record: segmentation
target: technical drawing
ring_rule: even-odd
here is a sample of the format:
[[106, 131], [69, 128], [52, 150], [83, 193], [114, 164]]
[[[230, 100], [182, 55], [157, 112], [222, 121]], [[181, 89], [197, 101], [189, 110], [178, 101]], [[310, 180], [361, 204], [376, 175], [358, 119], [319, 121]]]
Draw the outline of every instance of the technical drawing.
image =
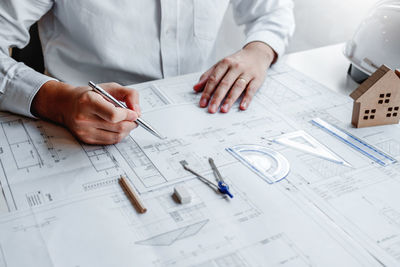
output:
[[286, 73], [282, 73], [278, 75], [272, 76], [275, 80], [279, 81], [288, 88], [294, 88], [297, 94], [298, 94], [303, 98], [307, 99], [312, 97], [321, 96], [321, 88], [326, 89], [323, 85], [309, 78], [303, 74], [299, 72], [287, 71]]
[[247, 261], [245, 258], [243, 258], [239, 251], [231, 253], [230, 253], [207, 261], [193, 267], [215, 266], [222, 267], [251, 267], [251, 266]]
[[163, 93], [164, 91], [168, 95], [171, 100], [172, 103], [180, 104], [181, 103], [197, 103], [200, 99], [201, 94], [197, 93], [193, 91], [192, 86], [197, 82], [195, 81], [194, 80], [192, 84], [186, 82], [169, 85], [168, 84], [163, 86]]
[[282, 103], [293, 101], [294, 101], [300, 98], [300, 96], [293, 91], [282, 84], [278, 81], [270, 77], [268, 78], [267, 76], [265, 83], [264, 82], [265, 89], [264, 94], [268, 96], [274, 103], [278, 105]]
[[[259, 263], [269, 263], [265, 266], [281, 266], [312, 267], [314, 265], [309, 256], [308, 256], [292, 241], [288, 237], [285, 233], [279, 233], [263, 239], [257, 242], [242, 246], [235, 250], [207, 260], [193, 266], [198, 267], [208, 266], [229, 267], [239, 267], [264, 266]], [[188, 258], [195, 257], [199, 254], [206, 253], [208, 252], [199, 250], [191, 253], [182, 255], [181, 257], [187, 260]], [[160, 263], [160, 266], [174, 266], [178, 259], [169, 259]], [[215, 248], [211, 247], [210, 249], [214, 251], [222, 245], [218, 244]]]
[[182, 139], [170, 139], [164, 142], [159, 142], [154, 145], [154, 148], [159, 152], [167, 151], [171, 153], [178, 150], [175, 148], [183, 147], [189, 145], [190, 145], [190, 143]]
[[[90, 191], [107, 187], [112, 185], [117, 184], [120, 177], [120, 175], [118, 175], [104, 179], [98, 180], [95, 181], [82, 184], [84, 191]], [[125, 174], [123, 174], [124, 177], [128, 176]]]
[[400, 228], [400, 211], [394, 208], [383, 201], [379, 199], [369, 197], [364, 195], [363, 197], [362, 195], [362, 199], [376, 209], [379, 214], [391, 225], [396, 226], [394, 227]]
[[30, 192], [26, 194], [26, 198], [28, 203], [30, 207], [34, 207], [39, 206], [45, 203], [53, 201], [53, 198], [51, 194], [49, 193], [47, 193], [43, 194], [40, 190], [38, 191]]
[[108, 151], [106, 147], [102, 146], [91, 146], [82, 144], [83, 149], [90, 161], [96, 171], [99, 172], [114, 168], [116, 168], [119, 166], [117, 161]]
[[261, 118], [255, 118], [253, 119], [249, 118], [249, 120], [245, 121], [242, 122], [243, 126], [250, 130], [252, 130], [259, 127], [267, 124], [271, 124], [275, 122], [273, 117], [263, 117]]
[[46, 145], [48, 152], [55, 163], [61, 162], [59, 161], [61, 160], [60, 156], [51, 139], [52, 136], [49, 136], [46, 132], [46, 128], [40, 125], [36, 127], [39, 131], [43, 141], [42, 141], [44, 145]]
[[381, 148], [383, 150], [387, 153], [395, 157], [400, 156], [400, 143], [395, 140], [391, 139], [384, 141], [377, 144], [377, 147]]
[[10, 211], [17, 210], [16, 202], [15, 201], [8, 178], [5, 171], [4, 165], [1, 159], [0, 160], [0, 185], [2, 192], [2, 197], [1, 195], [0, 200], [3, 198], [7, 207], [9, 212]]
[[200, 211], [205, 209], [206, 205], [202, 201], [201, 203], [187, 207], [187, 208], [176, 210], [168, 212], [168, 213], [173, 220], [174, 222], [179, 223], [188, 220], [200, 219], [204, 217], [204, 214]]
[[134, 138], [130, 137], [126, 138], [121, 142], [115, 145], [118, 151], [128, 164], [131, 169], [136, 175], [142, 183], [146, 188], [162, 184], [168, 182], [161, 173], [152, 162], [149, 158], [133, 139]]
[[50, 216], [52, 217], [43, 218], [40, 222], [34, 222], [27, 224], [21, 224], [14, 227], [13, 230], [15, 232], [26, 232], [30, 230], [34, 230], [41, 229], [45, 227], [49, 226], [54, 223], [58, 220], [58, 218], [54, 216]]
[[[397, 180], [382, 172], [381, 166], [363, 164], [356, 170], [289, 149], [280, 150], [291, 162], [294, 172], [289, 181], [273, 186], [266, 184], [228, 153], [225, 148], [249, 142], [274, 149], [279, 146], [267, 141], [272, 137], [304, 128], [312, 135], [321, 132], [308, 121], [317, 116], [336, 119], [339, 125], [342, 116], [332, 112], [336, 103], [345, 110], [349, 103], [346, 97], [331, 99], [332, 95], [292, 70], [282, 68], [269, 74], [269, 88], [260, 89], [263, 98], [253, 102], [248, 112], [232, 110], [229, 114], [210, 114], [193, 104], [199, 94], [191, 93], [190, 81], [197, 77], [193, 75], [181, 82], [164, 86], [143, 85], [145, 98], [145, 117], [161, 128], [171, 139], [158, 141], [139, 128], [119, 144], [108, 146], [93, 146], [81, 145], [63, 128], [14, 116], [0, 119], [0, 194], [4, 194], [10, 212], [17, 203], [19, 211], [0, 217], [0, 266], [12, 263], [17, 266], [29, 266], [31, 260], [9, 251], [28, 251], [43, 262], [62, 263], [72, 259], [69, 265], [82, 266], [89, 261], [95, 266], [128, 266], [133, 262], [140, 266], [216, 266], [220, 267], [255, 266], [307, 267], [312, 266], [372, 266], [391, 252], [384, 250], [377, 253], [362, 246], [366, 232], [352, 236], [342, 221], [337, 202], [349, 203], [357, 192], [376, 189], [374, 196], [384, 192], [378, 183], [382, 180], [396, 184]], [[205, 177], [214, 178], [207, 162], [207, 157], [213, 157], [236, 198], [226, 199], [183, 170], [179, 162], [185, 160]], [[139, 215], [116, 183], [121, 173], [132, 180], [148, 210], [146, 215]], [[392, 204], [373, 214], [389, 229], [387, 236], [394, 235], [399, 228], [400, 216], [398, 205]], [[15, 146], [20, 141], [30, 149], [23, 150], [36, 152], [32, 168], [22, 160], [19, 168], [14, 166], [13, 153], [22, 153]], [[184, 184], [192, 197], [191, 202], [184, 205], [177, 203], [172, 197], [173, 187], [180, 184]], [[351, 215], [361, 219], [354, 222], [354, 228], [367, 221], [358, 215], [364, 211], [354, 209], [355, 205], [342, 205]], [[396, 144], [382, 142], [398, 135], [397, 129], [383, 138], [378, 137], [373, 140], [396, 151]], [[326, 109], [305, 104], [328, 98]], [[298, 170], [303, 171], [307, 182], [297, 182]], [[180, 103], [167, 104], [167, 99], [175, 94]], [[393, 186], [389, 200], [396, 200], [397, 187]], [[385, 168], [394, 174], [399, 164]], [[181, 88], [168, 92], [178, 83]], [[70, 244], [82, 244], [86, 250]], [[290, 106], [277, 107], [283, 102]], [[310, 193], [306, 199], [303, 192]], [[166, 97], [158, 94], [165, 91]], [[375, 182], [377, 186], [368, 186]]]
[[268, 76], [263, 86], [263, 90], [262, 94], [264, 98], [271, 99], [274, 104], [280, 105], [283, 103], [291, 102], [295, 102], [301, 100], [309, 98], [314, 97], [321, 94], [316, 88], [321, 87], [321, 85], [312, 83], [306, 78], [301, 75], [297, 75], [291, 72], [284, 72], [276, 75]]
[[175, 242], [179, 240], [184, 239], [195, 235], [209, 222], [208, 218], [207, 220], [202, 221], [176, 229], [171, 231], [154, 236], [148, 239], [135, 242], [136, 244], [152, 246], [169, 246], [173, 244]]
[[352, 168], [345, 165], [340, 165], [333, 162], [318, 158], [314, 157], [308, 154], [304, 154], [297, 157], [309, 167], [309, 168], [313, 170], [319, 175], [315, 176], [320, 178], [320, 180], [324, 180], [327, 178], [329, 178], [342, 175], [352, 169]]
[[139, 90], [140, 94], [140, 104], [141, 110], [146, 111], [147, 111], [167, 105], [171, 103], [171, 102], [163, 93], [162, 95], [161, 91], [153, 84], [149, 86]]
[[399, 211], [394, 209], [390, 207], [387, 207], [381, 210], [382, 217], [383, 216], [387, 219], [390, 224], [395, 225], [400, 228], [400, 213]]
[[5, 122], [2, 122], [1, 125], [5, 135], [8, 143], [12, 152], [13, 157], [18, 169], [24, 169], [36, 166], [43, 166], [43, 161], [41, 157], [22, 120], [23, 119], [17, 119], [17, 120]]

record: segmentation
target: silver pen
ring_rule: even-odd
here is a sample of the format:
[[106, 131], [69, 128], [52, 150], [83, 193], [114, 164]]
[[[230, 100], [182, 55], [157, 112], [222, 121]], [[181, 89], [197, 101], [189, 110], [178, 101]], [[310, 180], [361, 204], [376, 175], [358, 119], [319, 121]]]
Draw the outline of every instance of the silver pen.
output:
[[[113, 103], [117, 106], [125, 109], [129, 109], [128, 108], [125, 103], [119, 101], [102, 88], [91, 81], [89, 81], [88, 85], [96, 92], [103, 96]], [[140, 118], [138, 118], [135, 122], [146, 130], [151, 133], [155, 136], [161, 139], [165, 139], [165, 138], [146, 122]]]

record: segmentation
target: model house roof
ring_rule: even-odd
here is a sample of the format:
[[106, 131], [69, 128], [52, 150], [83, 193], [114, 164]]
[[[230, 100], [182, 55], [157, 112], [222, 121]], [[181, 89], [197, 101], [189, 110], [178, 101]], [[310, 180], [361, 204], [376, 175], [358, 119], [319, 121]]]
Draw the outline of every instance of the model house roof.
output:
[[365, 81], [354, 91], [350, 94], [350, 98], [351, 97], [355, 100], [357, 100], [359, 98], [366, 92], [379, 80], [388, 73], [391, 69], [385, 65], [383, 65]]

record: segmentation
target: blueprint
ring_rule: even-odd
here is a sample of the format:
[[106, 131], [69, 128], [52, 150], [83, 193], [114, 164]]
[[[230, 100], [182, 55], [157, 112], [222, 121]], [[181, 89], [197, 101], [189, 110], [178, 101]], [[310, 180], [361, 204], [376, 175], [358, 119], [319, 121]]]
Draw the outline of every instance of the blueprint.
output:
[[[33, 120], [6, 113], [0, 113], [0, 210], [4, 211], [0, 218], [0, 267], [36, 265], [42, 266], [188, 266], [391, 266], [400, 264], [400, 168], [399, 164], [382, 167], [311, 124], [310, 120], [318, 116], [353, 133], [400, 160], [400, 128], [396, 125], [353, 130], [350, 125], [352, 103], [350, 98], [333, 92], [298, 72], [284, 65], [277, 65], [269, 72], [267, 78], [247, 112], [239, 111], [236, 104], [228, 114], [211, 114], [197, 106], [200, 95], [193, 92], [192, 87], [200, 75], [194, 74], [133, 86], [140, 92], [140, 103], [144, 118], [168, 138], [164, 140], [157, 139], [139, 127], [120, 143], [112, 146], [91, 146], [80, 143], [64, 128], [43, 121]], [[275, 184], [268, 184], [224, 150], [237, 144], [259, 144], [279, 152], [290, 161], [291, 171], [287, 179]], [[350, 164], [343, 165], [272, 142], [272, 138], [299, 130], [303, 130]], [[185, 160], [192, 168], [212, 180], [213, 174], [208, 162], [209, 157], [213, 158], [232, 191], [234, 198], [228, 199], [217, 193], [182, 168], [180, 161]], [[118, 183], [120, 175], [128, 176], [149, 211], [138, 215]], [[192, 202], [183, 205], [176, 203], [171, 196], [176, 184], [185, 185], [192, 197]]]

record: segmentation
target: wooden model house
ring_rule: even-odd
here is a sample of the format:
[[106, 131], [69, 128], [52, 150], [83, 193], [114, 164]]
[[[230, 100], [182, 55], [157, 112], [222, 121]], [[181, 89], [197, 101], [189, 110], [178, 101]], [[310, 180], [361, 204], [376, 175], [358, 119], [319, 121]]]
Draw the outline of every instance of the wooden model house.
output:
[[399, 123], [400, 115], [400, 74], [397, 70], [396, 72], [384, 65], [383, 65], [374, 73], [350, 95], [354, 100], [352, 119], [352, 124], [358, 128], [364, 127]]

